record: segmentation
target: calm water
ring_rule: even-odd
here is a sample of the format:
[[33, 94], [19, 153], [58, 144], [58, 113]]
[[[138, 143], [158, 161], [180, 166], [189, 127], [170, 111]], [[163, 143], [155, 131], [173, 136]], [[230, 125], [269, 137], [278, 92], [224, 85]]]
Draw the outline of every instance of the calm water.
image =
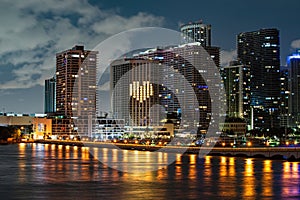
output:
[[[163, 165], [173, 160], [171, 155], [163, 153], [153, 158], [150, 152], [127, 151], [117, 152], [113, 150], [83, 147], [75, 147], [38, 144], [20, 144], [0, 146], [0, 199], [7, 199], [209, 199], [300, 199], [300, 163], [275, 160], [268, 160], [247, 158], [213, 157], [198, 158], [197, 155], [188, 155], [182, 156], [174, 154], [176, 160], [169, 165]], [[103, 164], [97, 158], [107, 163], [112, 167], [122, 166], [124, 171], [131, 168], [130, 173], [113, 169]], [[147, 165], [158, 162], [159, 170], [148, 171]]]

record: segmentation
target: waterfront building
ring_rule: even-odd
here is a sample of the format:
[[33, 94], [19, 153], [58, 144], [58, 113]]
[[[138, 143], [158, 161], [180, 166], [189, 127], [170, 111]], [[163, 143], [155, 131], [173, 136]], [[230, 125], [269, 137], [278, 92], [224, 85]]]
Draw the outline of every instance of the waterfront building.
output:
[[281, 66], [280, 71], [280, 127], [290, 127], [290, 123], [289, 104], [290, 93], [289, 89], [290, 85], [289, 70], [288, 66]]
[[287, 62], [289, 73], [289, 101], [288, 106], [290, 117], [290, 126], [299, 128], [300, 126], [300, 50], [297, 50], [296, 52], [291, 55], [287, 57]]
[[238, 61], [230, 62], [230, 66], [224, 66], [222, 74], [223, 74], [223, 78], [226, 94], [227, 112], [227, 116], [231, 118], [241, 118], [247, 121], [248, 125], [250, 125], [250, 111], [251, 113], [250, 104], [250, 68], [246, 65], [241, 65]]
[[209, 46], [211, 46], [211, 25], [203, 24], [202, 20], [200, 20], [200, 21], [181, 25], [180, 29], [182, 38], [182, 43], [184, 44], [198, 42], [204, 47]]
[[19, 115], [19, 116], [15, 115], [13, 116], [0, 116], [0, 122], [1, 126], [12, 126], [16, 128], [20, 131], [20, 137], [31, 139], [42, 139], [46, 136], [52, 136], [52, 120], [45, 117], [24, 116]]
[[226, 119], [224, 123], [220, 123], [220, 128], [224, 135], [239, 136], [244, 136], [246, 133], [246, 129], [247, 125], [245, 121], [243, 119], [239, 118], [230, 118], [230, 117]]
[[161, 113], [157, 112], [152, 113], [150, 118], [150, 108], [154, 105], [159, 103], [159, 85], [153, 83], [158, 81], [159, 77], [162, 72], [158, 70], [153, 70], [159, 62], [155, 61], [136, 58], [127, 58], [125, 59], [115, 60], [111, 65], [111, 90], [113, 99], [112, 103], [112, 107], [114, 116], [118, 118], [125, 119], [125, 125], [140, 126], [159, 125], [160, 121]]
[[54, 77], [53, 78], [47, 79], [45, 81], [45, 87], [44, 104], [44, 113], [46, 114], [50, 113], [54, 113], [56, 110], [56, 81]]
[[124, 119], [120, 119], [108, 118], [98, 117], [96, 121], [95, 128], [95, 130], [92, 135], [92, 140], [95, 141], [105, 141], [110, 140], [123, 138], [126, 131], [125, 126]]
[[[220, 95], [213, 93], [217, 91], [208, 91], [208, 87], [206, 83], [212, 81], [213, 77], [209, 69], [215, 66], [213, 59], [199, 43], [190, 43], [174, 47], [150, 49], [135, 55], [131, 58], [127, 58], [114, 61], [111, 65], [111, 91], [114, 91], [113, 96], [117, 94], [117, 98], [113, 98], [112, 106], [113, 112], [119, 118], [125, 118], [125, 124], [145, 126], [159, 126], [164, 122], [172, 119], [175, 125], [175, 127], [179, 129], [184, 127], [176, 127], [180, 122], [182, 126], [195, 128], [198, 134], [206, 132], [212, 119], [211, 112], [211, 100], [210, 95]], [[160, 108], [151, 114], [150, 108], [155, 104], [159, 105], [165, 110], [160, 113]], [[175, 72], [184, 76], [188, 84], [186, 85], [181, 81], [181, 77], [176, 76]], [[127, 79], [122, 78], [126, 73], [129, 74]], [[179, 97], [181, 94], [184, 101], [180, 102]], [[191, 86], [191, 90], [188, 90], [187, 85]], [[192, 122], [186, 119], [195, 119]], [[184, 115], [181, 110], [185, 110]]]
[[56, 115], [55, 119], [61, 124], [65, 124], [61, 129], [67, 134], [74, 132], [84, 135], [92, 133], [92, 122], [96, 115], [96, 90], [97, 52], [84, 49], [84, 46], [79, 46], [78, 45], [70, 49], [56, 54]]
[[251, 105], [254, 111], [254, 128], [263, 128], [267, 129], [274, 128], [278, 128], [280, 124], [280, 73], [280, 57], [279, 34], [279, 30], [273, 28], [268, 29], [261, 29], [256, 31], [240, 33], [237, 37], [237, 49], [238, 59], [241, 63], [250, 67], [251, 79], [250, 85], [251, 91]]
[[220, 48], [211, 45], [211, 25], [207, 24], [203, 24], [202, 20], [201, 19], [200, 21], [181, 25], [180, 29], [182, 41], [180, 42], [183, 44], [195, 43], [199, 43], [207, 52], [211, 56], [215, 63], [217, 67], [220, 67]]

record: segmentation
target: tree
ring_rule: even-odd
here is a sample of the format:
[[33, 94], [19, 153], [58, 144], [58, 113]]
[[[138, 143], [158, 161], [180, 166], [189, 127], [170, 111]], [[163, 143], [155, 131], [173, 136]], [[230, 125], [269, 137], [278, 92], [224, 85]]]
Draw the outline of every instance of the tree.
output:
[[0, 140], [5, 140], [6, 142], [8, 138], [11, 137], [11, 131], [9, 127], [0, 126]]

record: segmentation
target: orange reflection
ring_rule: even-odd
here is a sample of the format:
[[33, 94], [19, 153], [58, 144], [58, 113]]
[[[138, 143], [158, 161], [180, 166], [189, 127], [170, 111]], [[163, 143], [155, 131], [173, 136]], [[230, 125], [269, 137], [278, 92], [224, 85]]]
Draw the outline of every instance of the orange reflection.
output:
[[49, 144], [44, 144], [44, 147], [46, 151], [49, 149]]
[[66, 148], [65, 154], [65, 158], [68, 159], [70, 158], [70, 153], [69, 149], [70, 151], [70, 146], [68, 145], [64, 148]]
[[82, 154], [81, 157], [82, 155], [82, 160], [89, 160], [89, 147], [82, 147]]
[[209, 156], [205, 156], [204, 172], [204, 179], [206, 179], [209, 185], [210, 180], [211, 182], [212, 173], [211, 158], [213, 157]]
[[205, 156], [205, 164], [210, 164], [211, 162], [211, 156]]
[[273, 181], [273, 177], [272, 162], [271, 160], [265, 160], [263, 164], [263, 168], [262, 185], [262, 193], [266, 196], [272, 196], [273, 194], [273, 184], [272, 186]]
[[176, 154], [176, 159], [175, 164], [182, 164], [181, 158], [181, 154]]
[[19, 143], [18, 147], [19, 145], [19, 149], [20, 153], [19, 156], [22, 155], [26, 154], [25, 153], [26, 144], [24, 143]]
[[298, 171], [299, 163], [293, 162], [292, 165], [292, 169], [293, 173], [295, 173], [296, 176], [298, 173]]
[[117, 163], [118, 161], [118, 150], [116, 149], [112, 149], [112, 161], [113, 163]]
[[193, 154], [191, 155], [190, 156], [189, 171], [189, 179], [196, 179], [197, 177], [197, 172], [196, 165], [197, 155]]
[[[123, 150], [123, 162], [128, 162], [128, 150]], [[149, 153], [150, 153], [150, 152], [149, 151]]]
[[176, 154], [176, 160], [175, 165], [176, 163], [175, 168], [175, 179], [180, 179], [182, 175], [182, 169], [181, 165], [182, 163], [182, 159], [181, 154]]
[[229, 160], [229, 176], [231, 177], [235, 177], [236, 173], [235, 168], [235, 158], [234, 157], [230, 157]]
[[220, 158], [220, 165], [219, 174], [220, 178], [219, 182], [220, 182], [219, 188], [219, 192], [225, 197], [223, 198], [230, 198], [235, 197], [237, 192], [236, 189], [237, 188], [233, 188], [229, 190], [228, 189], [228, 185], [223, 183], [227, 183], [229, 179], [231, 181], [227, 184], [238, 184], [236, 183], [235, 170], [235, 158], [231, 157], [224, 157], [224, 156]]
[[106, 164], [108, 160], [108, 149], [107, 148], [103, 148], [102, 150], [101, 148], [102, 152], [100, 152], [100, 156], [98, 157], [101, 157], [103, 161], [104, 164]]
[[298, 166], [299, 168], [299, 162], [292, 162], [294, 163], [288, 162], [284, 162], [283, 165], [282, 185], [282, 194], [281, 194], [283, 198], [293, 196], [298, 196], [299, 194], [299, 171]]
[[197, 155], [193, 154], [194, 155], [190, 155], [190, 164], [192, 165], [196, 164], [196, 161]]
[[221, 157], [220, 162], [220, 168], [219, 172], [221, 177], [227, 176], [226, 161], [226, 157]]
[[158, 160], [156, 161], [160, 164], [163, 163], [163, 153], [162, 152], [158, 152], [157, 158]]
[[255, 177], [253, 176], [254, 172], [253, 162], [251, 158], [249, 158], [245, 160], [245, 167], [244, 174], [243, 189], [244, 187], [243, 196], [245, 198], [254, 197], [255, 193]]
[[74, 146], [73, 151], [74, 149], [73, 154], [74, 159], [78, 159], [78, 147], [76, 146]]
[[26, 160], [24, 159], [25, 155], [25, 151], [26, 145], [25, 143], [19, 143], [18, 148], [19, 146], [19, 161], [18, 159], [19, 171], [18, 178], [19, 182], [26, 182], [26, 177], [27, 179], [25, 171], [26, 169]]

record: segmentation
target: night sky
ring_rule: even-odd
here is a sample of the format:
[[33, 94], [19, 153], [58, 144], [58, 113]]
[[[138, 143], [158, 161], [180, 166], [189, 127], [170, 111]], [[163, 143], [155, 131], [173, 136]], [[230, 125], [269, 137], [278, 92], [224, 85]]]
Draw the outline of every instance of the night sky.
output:
[[1, 25], [0, 32], [0, 111], [22, 113], [42, 113], [44, 101], [44, 80], [53, 76], [55, 71], [55, 54], [72, 47], [76, 44], [84, 44], [87, 49], [93, 49], [95, 45], [115, 34], [132, 28], [153, 26], [179, 30], [180, 24], [201, 20], [205, 23], [212, 25], [212, 44], [221, 47], [222, 51], [221, 64], [225, 64], [236, 57], [236, 35], [241, 32], [257, 30], [261, 28], [276, 28], [280, 29], [281, 45], [281, 64], [285, 65], [286, 56], [300, 46], [300, 37], [299, 14], [300, 2], [296, 0], [284, 1], [259, 0], [245, 1], [235, 0], [219, 1], [215, 0], [205, 1], [194, 0], [176, 1], [172, 0], [152, 1], [132, 0], [128, 1], [106, 0], [99, 1], [95, 0], [88, 1], [74, 0], [59, 1], [41, 0], [18, 0], [14, 1], [0, 0]]

